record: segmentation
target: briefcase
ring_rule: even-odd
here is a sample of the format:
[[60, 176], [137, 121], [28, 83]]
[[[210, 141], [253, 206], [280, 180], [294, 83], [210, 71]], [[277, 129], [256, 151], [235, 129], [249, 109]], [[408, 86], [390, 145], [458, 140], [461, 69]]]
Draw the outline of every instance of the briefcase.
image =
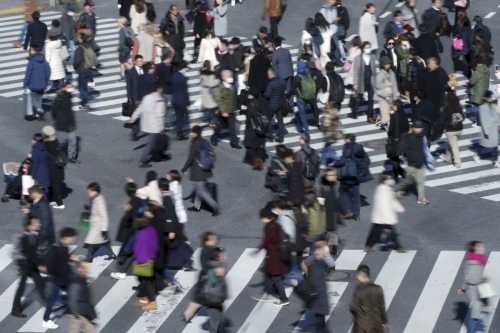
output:
[[127, 117], [131, 117], [136, 108], [136, 107], [133, 102], [129, 101], [127, 102], [122, 104], [122, 116]]

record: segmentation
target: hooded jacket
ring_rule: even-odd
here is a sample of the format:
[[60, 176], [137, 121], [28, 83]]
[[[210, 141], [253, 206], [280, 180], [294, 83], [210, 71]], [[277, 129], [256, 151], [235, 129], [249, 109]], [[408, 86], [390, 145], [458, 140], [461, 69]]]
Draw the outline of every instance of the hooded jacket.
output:
[[70, 132], [74, 131], [76, 128], [76, 123], [74, 113], [72, 109], [72, 104], [71, 97], [72, 99], [72, 94], [63, 90], [58, 92], [53, 104], [52, 111], [52, 116], [55, 122], [54, 126], [57, 131]]
[[38, 185], [44, 188], [47, 188], [51, 186], [50, 172], [49, 165], [49, 157], [48, 152], [46, 146], [43, 142], [38, 142], [33, 145], [32, 150], [32, 176], [38, 183]]
[[23, 87], [27, 87], [32, 91], [44, 91], [50, 78], [51, 72], [50, 65], [45, 59], [44, 55], [40, 53], [36, 54], [29, 60], [25, 75]]
[[340, 160], [336, 161], [335, 167], [341, 167], [345, 165], [348, 159], [354, 159], [356, 163], [357, 169], [357, 177], [352, 179], [341, 179], [340, 182], [347, 185], [357, 185], [361, 183], [367, 182], [373, 179], [369, 169], [370, 160], [368, 156], [361, 145], [354, 142], [346, 142], [343, 148], [343, 152], [342, 156]]
[[484, 93], [488, 90], [490, 81], [490, 73], [489, 69], [485, 65], [481, 65], [476, 67], [471, 77], [470, 81], [470, 85], [472, 86], [470, 94], [470, 102], [478, 104], [481, 104]]

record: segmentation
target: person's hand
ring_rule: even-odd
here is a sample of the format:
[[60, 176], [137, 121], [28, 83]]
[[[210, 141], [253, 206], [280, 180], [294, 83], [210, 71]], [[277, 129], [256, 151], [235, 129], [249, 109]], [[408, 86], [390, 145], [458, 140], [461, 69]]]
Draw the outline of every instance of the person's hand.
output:
[[414, 17], [414, 15], [413, 14], [409, 14], [409, 19], [413, 19]]
[[80, 261], [80, 260], [79, 256], [75, 255], [70, 255], [70, 260], [73, 261]]
[[38, 271], [39, 271], [43, 273], [46, 273], [47, 271], [46, 267], [44, 266], [39, 266], [37, 267]]
[[465, 293], [466, 292], [462, 289], [459, 289], [458, 292], [459, 295], [464, 295]]
[[395, 95], [393, 98], [393, 101], [396, 101], [398, 99]]
[[398, 214], [402, 214], [401, 215], [406, 213], [406, 211], [401, 211], [403, 212], [398, 212]]
[[271, 44], [269, 43], [267, 43], [263, 46], [266, 48], [272, 47], [271, 46]]
[[387, 328], [387, 324], [382, 324], [383, 328]]
[[168, 238], [171, 240], [175, 238], [175, 233], [173, 232], [169, 232], [168, 234]]
[[214, 271], [216, 275], [217, 276], [224, 276], [225, 273], [225, 269], [222, 267], [217, 267], [213, 269], [215, 270]]
[[124, 210], [128, 212], [129, 211], [132, 209], [132, 205], [129, 203], [127, 203], [124, 208]]
[[134, 124], [136, 121], [136, 119], [130, 119], [129, 122], [130, 124]]
[[357, 90], [358, 89], [358, 85], [353, 85], [353, 90]]
[[32, 154], [30, 152], [27, 156], [28, 158], [32, 158]]
[[129, 177], [125, 177], [126, 181], [130, 183], [133, 183], [134, 181], [135, 180]]
[[222, 117], [227, 117], [230, 115], [228, 113], [224, 112], [223, 114], [222, 112]]
[[237, 66], [235, 69], [235, 71], [239, 71], [240, 70]]
[[486, 131], [485, 136], [489, 136], [489, 132], [487, 132]]
[[483, 276], [482, 279], [484, 281], [490, 280], [490, 277], [488, 276]]
[[379, 22], [374, 22], [374, 25], [377, 26], [379, 25]]
[[29, 214], [30, 213], [30, 209], [28, 208], [25, 208], [21, 209], [21, 212], [24, 214]]
[[388, 87], [392, 87], [394, 85], [393, 82], [388, 82], [387, 85]]
[[198, 38], [199, 40], [200, 36], [199, 34], [198, 34], [196, 34], [196, 38]]
[[287, 173], [287, 171], [280, 170], [279, 172], [278, 170], [278, 174], [281, 175], [286, 175]]
[[332, 19], [332, 22], [336, 22], [342, 19], [338, 17], [336, 17]]

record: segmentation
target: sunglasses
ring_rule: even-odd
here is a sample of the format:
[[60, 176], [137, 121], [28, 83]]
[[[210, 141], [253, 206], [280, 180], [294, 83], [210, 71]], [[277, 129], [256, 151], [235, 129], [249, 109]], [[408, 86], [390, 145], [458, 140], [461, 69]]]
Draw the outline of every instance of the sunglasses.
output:
[[388, 45], [394, 45], [395, 43], [393, 41], [392, 43], [388, 43]]

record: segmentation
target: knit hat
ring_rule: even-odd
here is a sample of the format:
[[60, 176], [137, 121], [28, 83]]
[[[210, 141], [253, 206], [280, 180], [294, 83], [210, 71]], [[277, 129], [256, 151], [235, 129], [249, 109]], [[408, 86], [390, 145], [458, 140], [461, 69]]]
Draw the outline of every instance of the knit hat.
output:
[[392, 64], [392, 62], [390, 58], [386, 56], [383, 56], [380, 61], [381, 66], [387, 65], [388, 64]]
[[241, 44], [240, 38], [236, 37], [233, 37], [230, 42], [230, 44]]
[[302, 61], [299, 61], [297, 64], [297, 72], [298, 74], [303, 73], [307, 72], [306, 71], [306, 63]]
[[66, 10], [69, 11], [75, 11], [75, 6], [73, 4], [69, 3], [67, 3]]
[[55, 37], [60, 35], [60, 30], [58, 29], [50, 29], [48, 32], [48, 36], [51, 37]]
[[412, 126], [414, 128], [423, 128], [423, 122], [420, 120], [414, 120]]
[[42, 127], [42, 133], [46, 136], [51, 136], [55, 135], [55, 131], [54, 127], [53, 127], [49, 125]]

